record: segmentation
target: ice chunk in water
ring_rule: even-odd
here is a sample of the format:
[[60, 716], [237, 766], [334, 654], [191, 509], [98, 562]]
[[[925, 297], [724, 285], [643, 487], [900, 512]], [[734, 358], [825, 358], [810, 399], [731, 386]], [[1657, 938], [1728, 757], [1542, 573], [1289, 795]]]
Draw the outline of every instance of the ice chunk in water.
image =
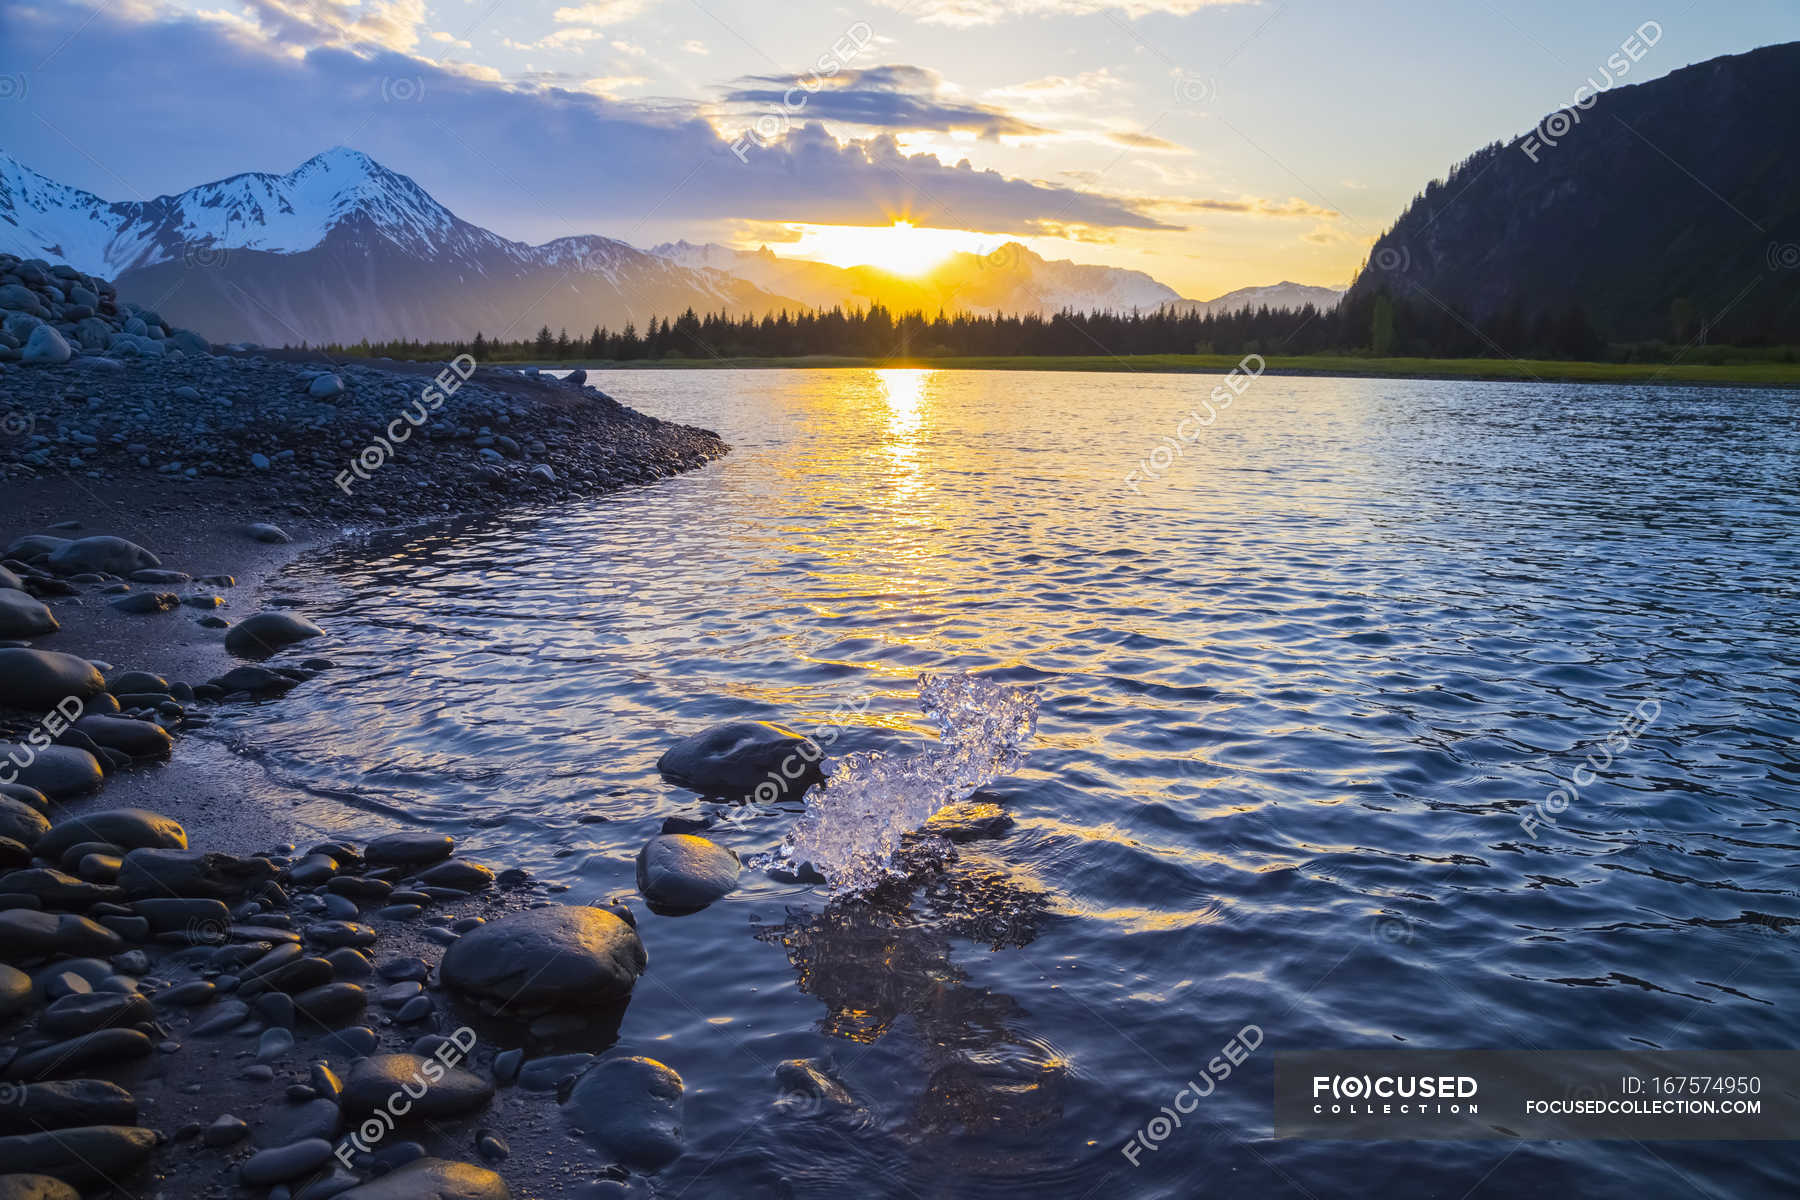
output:
[[941, 747], [909, 755], [887, 755], [877, 752], [855, 753], [837, 761], [826, 785], [809, 793], [804, 811], [778, 850], [754, 863], [763, 866], [811, 864], [839, 895], [867, 891], [892, 874], [892, 859], [904, 835], [923, 826], [939, 810], [962, 799], [1000, 775], [1009, 773], [1024, 763], [1037, 723], [1039, 695], [1036, 689], [1007, 686], [963, 674], [921, 675], [917, 686], [922, 708], [939, 726]]

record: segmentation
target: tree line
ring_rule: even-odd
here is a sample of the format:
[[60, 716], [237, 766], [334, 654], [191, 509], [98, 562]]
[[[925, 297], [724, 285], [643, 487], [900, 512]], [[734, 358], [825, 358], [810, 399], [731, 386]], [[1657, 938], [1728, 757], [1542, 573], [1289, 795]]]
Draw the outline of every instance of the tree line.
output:
[[[1174, 306], [1147, 312], [1074, 312], [1011, 315], [894, 313], [884, 306], [748, 315], [686, 311], [674, 318], [652, 316], [641, 333], [632, 322], [617, 331], [599, 325], [584, 335], [542, 327], [534, 337], [516, 340], [490, 338], [478, 331], [471, 340], [449, 342], [391, 341], [325, 348], [337, 353], [432, 361], [468, 352], [479, 362], [710, 360], [820, 356], [887, 359], [1017, 356], [1127, 356], [1156, 354], [1295, 355], [1335, 354], [1432, 357], [1499, 357], [1632, 361], [1706, 361], [1723, 353], [1703, 329], [1695, 339], [1691, 305], [1672, 304], [1669, 339], [1622, 344], [1610, 342], [1580, 306], [1528, 312], [1518, 304], [1479, 324], [1456, 311], [1378, 290], [1354, 292], [1335, 309], [1254, 309], [1204, 314]], [[1734, 338], [1743, 345], [1770, 347], [1766, 338]]]

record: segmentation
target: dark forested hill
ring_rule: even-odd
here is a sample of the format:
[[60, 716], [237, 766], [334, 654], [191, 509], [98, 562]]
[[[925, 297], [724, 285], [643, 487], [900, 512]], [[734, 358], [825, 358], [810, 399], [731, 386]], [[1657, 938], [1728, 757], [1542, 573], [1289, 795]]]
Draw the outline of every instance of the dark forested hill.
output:
[[1595, 350], [1605, 341], [1792, 343], [1800, 339], [1800, 42], [1711, 60], [1641, 85], [1614, 84], [1585, 109], [1569, 108], [1509, 143], [1488, 146], [1428, 187], [1375, 245], [1344, 306], [1345, 329], [1372, 329], [1374, 341], [1480, 353], [1548, 342], [1571, 354]]

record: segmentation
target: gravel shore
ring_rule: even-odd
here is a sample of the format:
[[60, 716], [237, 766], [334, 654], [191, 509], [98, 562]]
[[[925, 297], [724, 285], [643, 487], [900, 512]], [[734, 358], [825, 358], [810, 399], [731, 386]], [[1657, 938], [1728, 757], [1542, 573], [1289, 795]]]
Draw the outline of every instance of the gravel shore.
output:
[[[54, 738], [0, 803], [0, 1162], [0, 1200], [125, 1194], [492, 1200], [512, 1194], [626, 1195], [630, 1176], [679, 1152], [680, 1076], [646, 1059], [595, 1057], [645, 961], [629, 907], [565, 907], [525, 870], [467, 859], [447, 836], [283, 789], [232, 747], [197, 734], [216, 702], [257, 703], [278, 721], [281, 693], [332, 669], [311, 642], [304, 597], [278, 596], [271, 581], [293, 557], [361, 528], [604, 493], [698, 467], [728, 451], [715, 434], [650, 419], [578, 384], [458, 364], [329, 364], [305, 355], [174, 351], [117, 361], [93, 352], [56, 364], [0, 368], [0, 657], [0, 757], [18, 763], [40, 730]], [[496, 996], [483, 972], [524, 963], [523, 985]], [[478, 930], [487, 942], [447, 976], [445, 951]], [[70, 725], [47, 698], [71, 680], [80, 720]], [[410, 1114], [389, 1111], [428, 1075], [429, 1089]], [[333, 836], [345, 827], [368, 831], [366, 843]]]

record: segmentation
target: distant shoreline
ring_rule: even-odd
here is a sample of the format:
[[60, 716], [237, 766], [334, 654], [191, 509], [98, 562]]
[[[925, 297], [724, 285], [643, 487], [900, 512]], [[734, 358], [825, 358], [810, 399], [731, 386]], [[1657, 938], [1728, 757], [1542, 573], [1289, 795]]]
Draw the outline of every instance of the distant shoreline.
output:
[[[1715, 364], [1612, 363], [1532, 360], [1407, 358], [1365, 358], [1346, 356], [1276, 356], [1267, 356], [1267, 375], [1508, 382], [1654, 384], [1800, 390], [1800, 363], [1763, 362]], [[634, 360], [525, 360], [486, 365], [564, 370], [824, 369], [845, 368], [1118, 372], [1223, 374], [1240, 364], [1241, 355], [1203, 355], [946, 357], [870, 358], [843, 356]]]

